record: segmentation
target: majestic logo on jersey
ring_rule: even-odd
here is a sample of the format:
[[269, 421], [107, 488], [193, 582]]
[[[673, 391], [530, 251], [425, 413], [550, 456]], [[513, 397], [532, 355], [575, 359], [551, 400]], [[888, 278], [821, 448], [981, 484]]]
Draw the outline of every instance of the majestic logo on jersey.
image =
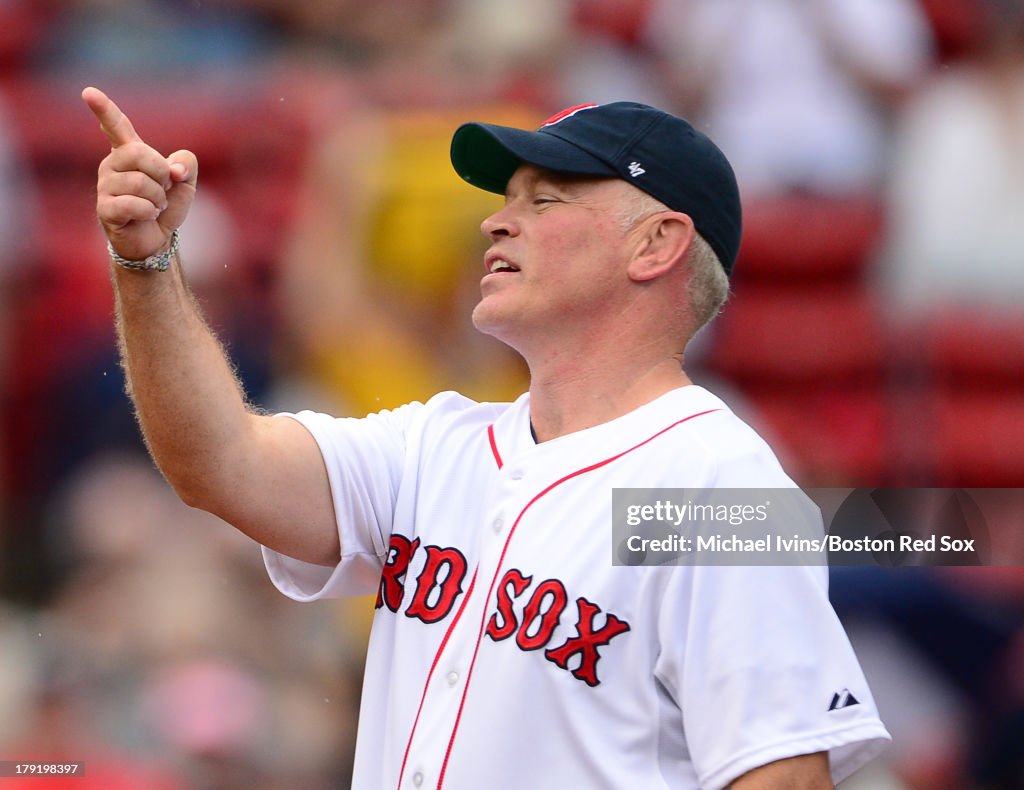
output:
[[[597, 669], [601, 648], [618, 635], [630, 630], [630, 625], [610, 612], [601, 617], [602, 609], [581, 595], [571, 605], [564, 585], [559, 579], [546, 579], [534, 585], [533, 577], [512, 568], [505, 573], [496, 589], [495, 610], [487, 621], [484, 634], [496, 643], [512, 638], [522, 651], [534, 651], [543, 648], [546, 659], [592, 687], [600, 684]], [[426, 557], [404, 614], [428, 624], [440, 621], [450, 613], [463, 590], [463, 582], [467, 574], [467, 560], [458, 549], [425, 546]], [[376, 605], [397, 613], [402, 605], [409, 565], [420, 546], [420, 539], [411, 540], [393, 533], [382, 573]], [[555, 647], [549, 646], [565, 613], [575, 607], [574, 633]]]
[[847, 688], [834, 694], [828, 709], [828, 711], [832, 711], [842, 709], [860, 704], [859, 702]]
[[552, 116], [543, 123], [540, 128], [542, 129], [546, 127], [554, 125], [572, 116], [581, 111], [595, 108], [599, 105], [595, 103], [588, 103], [567, 108], [559, 112]]

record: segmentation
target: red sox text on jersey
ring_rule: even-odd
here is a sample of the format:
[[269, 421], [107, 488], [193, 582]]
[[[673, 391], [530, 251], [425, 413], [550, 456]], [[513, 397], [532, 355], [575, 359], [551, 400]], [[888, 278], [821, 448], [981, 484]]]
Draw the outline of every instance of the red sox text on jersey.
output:
[[[547, 579], [535, 584], [532, 577], [513, 567], [505, 572], [496, 589], [496, 610], [487, 621], [485, 633], [492, 641], [499, 642], [512, 638], [522, 651], [534, 651], [548, 646], [555, 630], [569, 607], [569, 596], [564, 584], [558, 579]], [[425, 560], [403, 614], [429, 625], [444, 620], [453, 610], [463, 592], [468, 560], [456, 547], [422, 546]], [[581, 596], [575, 599], [575, 635], [543, 652], [546, 659], [592, 687], [600, 684], [597, 667], [600, 656], [599, 648], [630, 629], [629, 624], [612, 613], [607, 613], [602, 623], [599, 616], [602, 610], [598, 605]], [[388, 554], [383, 568], [376, 604], [398, 614], [403, 603], [409, 566], [414, 556], [421, 548], [421, 541], [395, 533], [391, 536]]]

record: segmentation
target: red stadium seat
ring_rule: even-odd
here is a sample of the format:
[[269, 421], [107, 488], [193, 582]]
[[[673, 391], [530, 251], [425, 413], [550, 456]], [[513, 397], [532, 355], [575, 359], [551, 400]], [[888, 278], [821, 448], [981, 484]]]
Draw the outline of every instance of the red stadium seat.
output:
[[805, 387], [796, 386], [789, 388], [763, 388], [747, 393], [759, 418], [770, 434], [780, 436], [795, 463], [788, 471], [804, 486], [839, 486], [878, 485], [887, 471], [887, 413], [884, 392], [878, 388], [834, 386]]
[[910, 356], [927, 366], [931, 379], [940, 384], [951, 384], [958, 387], [968, 384], [972, 387], [1024, 384], [1024, 318], [1005, 312], [988, 313], [946, 310], [929, 318], [907, 333], [901, 344], [905, 351], [905, 356]]
[[756, 280], [788, 280], [801, 284], [816, 281], [855, 279], [863, 272], [881, 236], [883, 225], [883, 213], [879, 203], [868, 197], [832, 199], [815, 196], [792, 196], [769, 200], [749, 201], [744, 207], [744, 230], [737, 271], [741, 283]]
[[877, 306], [868, 290], [858, 286], [842, 286], [793, 288], [747, 285], [736, 294], [714, 327], [709, 366], [738, 383], [767, 381], [817, 383], [835, 382], [840, 379], [866, 381], [880, 378], [885, 360], [886, 346]]
[[935, 397], [935, 427], [933, 437], [935, 471], [939, 484], [946, 486], [1018, 488], [1024, 486], [1024, 392], [1017, 390], [1001, 392], [981, 392], [966, 390], [961, 392], [943, 393]]
[[735, 383], [755, 407], [759, 420], [789, 448], [795, 462], [793, 474], [804, 485], [878, 485], [887, 469], [886, 344], [876, 306], [870, 293], [860, 286], [832, 285], [827, 287], [757, 286], [748, 282], [737, 294], [715, 326], [706, 365]]

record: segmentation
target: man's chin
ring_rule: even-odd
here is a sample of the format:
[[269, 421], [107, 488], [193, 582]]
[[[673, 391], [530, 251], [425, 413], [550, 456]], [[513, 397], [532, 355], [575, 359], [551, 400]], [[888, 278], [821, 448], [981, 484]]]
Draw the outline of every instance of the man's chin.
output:
[[492, 335], [501, 322], [497, 321], [493, 311], [481, 301], [474, 309], [471, 316], [474, 327], [480, 332], [484, 334]]
[[489, 335], [503, 342], [508, 343], [513, 328], [513, 324], [506, 312], [499, 309], [486, 297], [477, 304], [472, 313], [472, 321], [475, 328], [483, 334]]

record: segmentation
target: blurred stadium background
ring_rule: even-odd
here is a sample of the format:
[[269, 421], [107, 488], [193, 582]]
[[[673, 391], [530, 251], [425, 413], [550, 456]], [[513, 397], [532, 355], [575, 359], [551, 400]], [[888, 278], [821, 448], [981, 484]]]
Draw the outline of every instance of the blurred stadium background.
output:
[[[187, 276], [228, 347], [253, 402], [270, 409], [314, 408], [355, 416], [454, 388], [481, 399], [513, 398], [526, 384], [519, 361], [468, 324], [484, 243], [477, 224], [497, 199], [463, 186], [447, 164], [447, 143], [456, 124], [472, 118], [534, 127], [561, 107], [588, 101], [641, 100], [686, 115], [716, 138], [735, 163], [746, 203], [745, 238], [730, 305], [691, 350], [688, 369], [767, 436], [801, 486], [1020, 488], [1024, 476], [1024, 2], [1018, 0], [45, 0], [0, 0], [0, 759], [84, 759], [89, 776], [66, 784], [78, 788], [312, 788], [345, 786], [349, 780], [364, 647], [372, 600], [299, 606], [272, 591], [255, 547], [213, 518], [178, 503], [147, 459], [133, 421], [116, 356], [105, 248], [93, 214], [95, 171], [106, 144], [77, 94], [89, 83], [105, 89], [130, 115], [143, 138], [165, 153], [188, 147], [200, 156], [200, 197], [183, 231]], [[834, 571], [832, 600], [849, 628], [895, 742], [884, 758], [848, 784], [858, 788], [1024, 788], [1024, 512], [1012, 495], [1004, 512], [989, 515], [994, 568]]]

